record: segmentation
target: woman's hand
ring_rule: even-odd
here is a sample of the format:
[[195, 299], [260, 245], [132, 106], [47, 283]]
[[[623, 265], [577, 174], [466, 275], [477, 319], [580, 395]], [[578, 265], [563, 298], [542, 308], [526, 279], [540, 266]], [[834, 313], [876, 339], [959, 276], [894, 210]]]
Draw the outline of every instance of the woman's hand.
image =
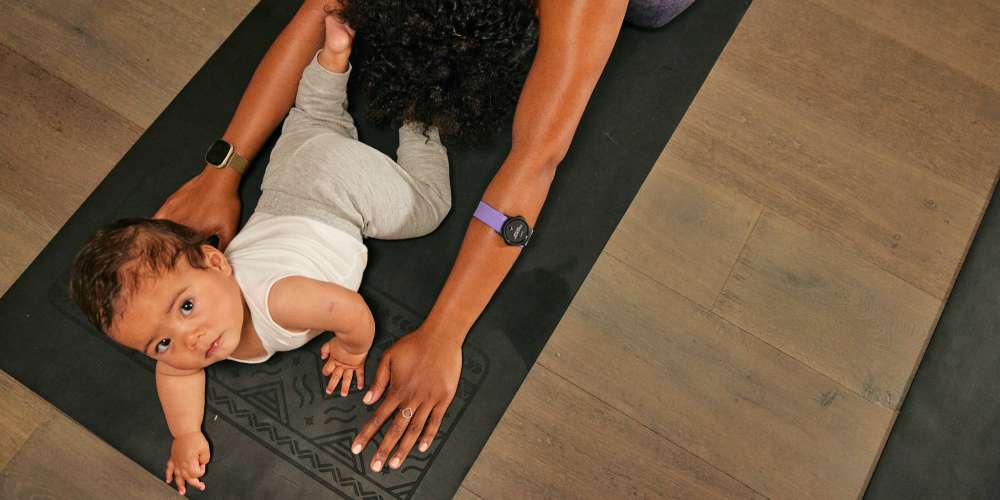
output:
[[239, 180], [239, 174], [229, 168], [218, 169], [209, 167], [184, 184], [179, 190], [172, 194], [155, 214], [154, 218], [171, 220], [190, 227], [205, 237], [216, 235], [219, 239], [219, 249], [224, 250], [236, 233], [240, 211], [240, 201], [237, 191]]
[[[386, 396], [374, 414], [362, 427], [352, 446], [352, 453], [359, 454], [383, 424], [396, 414], [370, 464], [372, 470], [378, 473], [387, 462], [391, 469], [398, 469], [420, 437], [419, 451], [424, 452], [429, 448], [440, 426], [442, 419], [456, 392], [462, 368], [461, 344], [427, 332], [421, 327], [400, 339], [382, 355], [373, 385], [364, 398], [365, 404], [374, 404], [380, 398], [388, 385]], [[392, 459], [388, 458], [395, 447]]]
[[179, 494], [184, 495], [186, 491], [186, 483], [204, 491], [206, 486], [198, 479], [205, 474], [205, 466], [210, 460], [209, 445], [204, 435], [200, 431], [197, 431], [175, 437], [171, 449], [171, 455], [167, 463], [165, 480], [168, 484], [175, 480]]

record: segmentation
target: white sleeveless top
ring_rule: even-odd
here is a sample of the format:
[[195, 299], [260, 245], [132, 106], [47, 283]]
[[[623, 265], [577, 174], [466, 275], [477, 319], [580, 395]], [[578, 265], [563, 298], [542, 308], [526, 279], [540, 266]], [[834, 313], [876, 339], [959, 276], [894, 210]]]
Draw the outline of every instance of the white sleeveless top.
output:
[[266, 361], [276, 352], [296, 349], [318, 335], [323, 330], [290, 331], [278, 325], [272, 318], [268, 308], [268, 297], [272, 286], [283, 277], [302, 276], [322, 281], [333, 282], [354, 291], [358, 290], [367, 261], [367, 247], [355, 237], [339, 229], [307, 217], [282, 215], [278, 216], [258, 212], [253, 214], [245, 226], [232, 241], [225, 252], [234, 270], [235, 277], [247, 302], [254, 328], [267, 354], [260, 358], [250, 360], [232, 359], [243, 363], [258, 363]]

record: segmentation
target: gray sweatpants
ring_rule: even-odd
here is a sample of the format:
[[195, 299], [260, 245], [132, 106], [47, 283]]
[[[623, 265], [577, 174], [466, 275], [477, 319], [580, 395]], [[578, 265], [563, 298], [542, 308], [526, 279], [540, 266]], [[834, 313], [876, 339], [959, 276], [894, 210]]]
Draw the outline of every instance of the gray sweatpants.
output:
[[320, 66], [315, 57], [303, 72], [295, 104], [284, 123], [281, 135], [272, 152], [262, 185], [262, 193], [255, 211], [276, 215], [297, 215], [310, 217], [346, 231], [359, 238], [400, 239], [425, 235], [436, 229], [451, 208], [451, 198], [447, 152], [433, 127], [424, 134], [421, 126], [406, 124], [399, 131], [398, 162], [360, 141], [352, 118], [347, 109], [346, 85], [351, 72], [333, 73]]

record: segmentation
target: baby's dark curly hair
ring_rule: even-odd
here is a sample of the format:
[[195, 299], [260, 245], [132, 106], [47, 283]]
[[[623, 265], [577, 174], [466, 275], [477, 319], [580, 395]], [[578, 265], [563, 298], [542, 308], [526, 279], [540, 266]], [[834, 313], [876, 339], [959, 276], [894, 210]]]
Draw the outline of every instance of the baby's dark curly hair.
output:
[[191, 228], [166, 220], [132, 218], [120, 220], [99, 230], [88, 239], [75, 258], [70, 272], [70, 296], [81, 309], [91, 324], [107, 334], [113, 322], [144, 279], [175, 268], [182, 257], [194, 268], [202, 269], [207, 267], [202, 247], [205, 242], [203, 238]]
[[362, 86], [369, 98], [368, 116], [376, 125], [397, 127], [403, 122], [418, 122], [437, 126], [446, 145], [479, 144], [497, 133], [513, 111], [534, 55], [538, 34], [538, 23], [533, 0], [348, 0], [339, 16], [357, 31], [356, 46], [362, 56], [357, 63]]

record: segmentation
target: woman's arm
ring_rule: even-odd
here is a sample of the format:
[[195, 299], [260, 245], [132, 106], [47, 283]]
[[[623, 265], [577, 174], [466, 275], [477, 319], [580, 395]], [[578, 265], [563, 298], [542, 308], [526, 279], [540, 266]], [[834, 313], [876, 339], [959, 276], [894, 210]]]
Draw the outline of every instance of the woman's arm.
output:
[[[586, 105], [617, 38], [627, 4], [626, 0], [581, 2], [577, 0], [540, 0], [539, 5], [540, 32], [538, 49], [515, 111], [512, 150], [484, 194], [484, 200], [504, 213], [523, 216], [534, 226], [547, 195], [558, 164], [565, 155]], [[392, 380], [386, 398], [355, 439], [352, 451], [359, 452], [385, 422], [400, 410], [373, 458], [371, 465], [374, 470], [381, 470], [393, 448], [400, 444], [387, 465], [398, 468], [420, 436], [420, 451], [428, 448], [455, 393], [461, 369], [461, 346], [467, 333], [507, 274], [520, 253], [520, 248], [507, 246], [491, 228], [473, 219], [468, 228], [455, 264], [427, 319], [417, 330], [401, 339], [383, 355], [371, 391], [365, 398], [366, 403], [377, 401]]]
[[[306, 0], [269, 49], [254, 74], [223, 137], [245, 158], [252, 159], [291, 108], [302, 72], [323, 43], [325, 8], [339, 8], [339, 0]], [[170, 219], [189, 226], [206, 236], [217, 235], [220, 240], [220, 248], [224, 249], [235, 234], [240, 206], [237, 190], [240, 178], [239, 174], [231, 168], [218, 169], [206, 165], [205, 169], [170, 196], [153, 217]]]
[[[534, 227], [559, 164], [565, 156], [586, 105], [617, 38], [627, 1], [582, 2], [571, 0], [539, 1], [540, 33], [538, 51], [519, 99], [514, 118], [511, 151], [484, 193], [483, 200], [503, 213], [523, 216]], [[520, 247], [506, 245], [495, 231], [476, 219], [472, 219], [455, 264], [425, 324], [427, 328], [447, 339], [460, 344], [495, 292], [520, 254]]]

